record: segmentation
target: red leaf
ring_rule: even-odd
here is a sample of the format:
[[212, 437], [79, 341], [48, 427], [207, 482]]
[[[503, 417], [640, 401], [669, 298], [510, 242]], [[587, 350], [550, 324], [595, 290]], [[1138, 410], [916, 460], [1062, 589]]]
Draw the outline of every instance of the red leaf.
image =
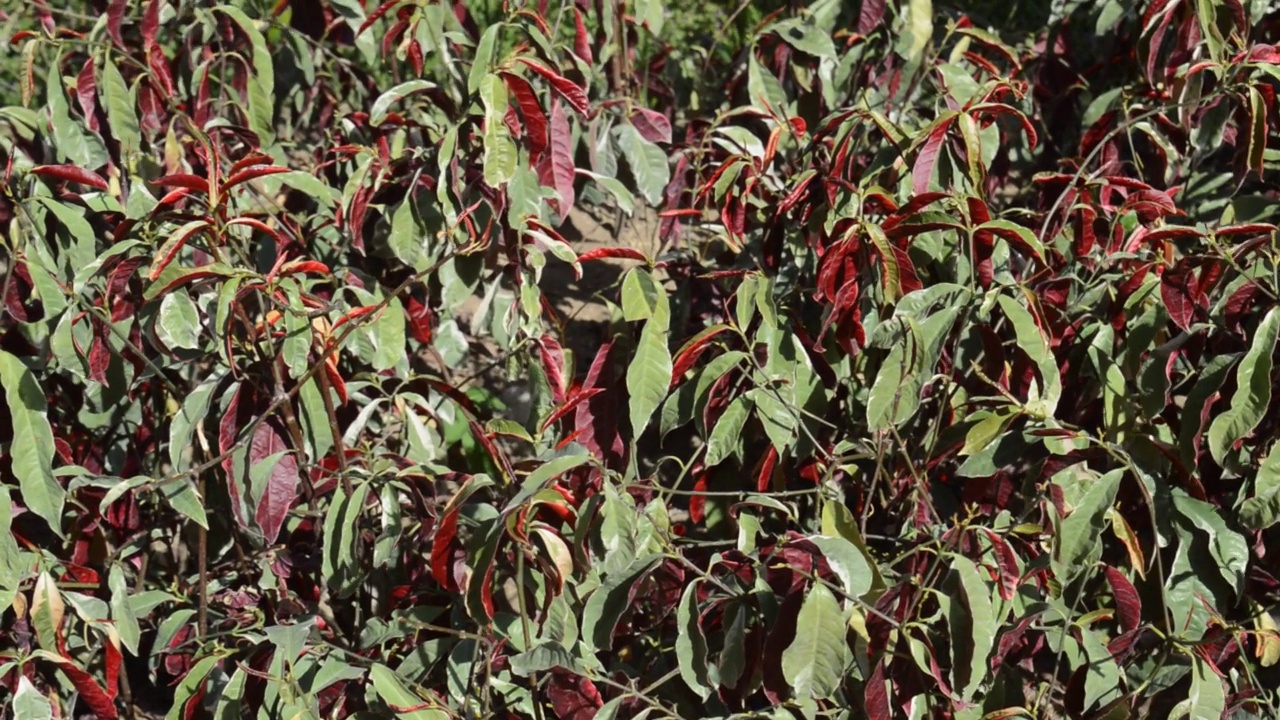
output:
[[859, 34], [865, 35], [871, 32], [878, 25], [882, 22], [886, 12], [886, 0], [862, 0], [860, 10], [857, 30]]
[[564, 403], [565, 397], [564, 361], [563, 349], [557, 340], [549, 335], [545, 334], [536, 341], [538, 348], [540, 361], [544, 372], [552, 389], [553, 397], [556, 403]]
[[153, 281], [171, 264], [176, 255], [191, 238], [204, 231], [210, 226], [204, 221], [196, 221], [183, 226], [173, 233], [165, 242], [157, 252], [157, 257], [153, 262], [148, 274], [148, 278]]
[[46, 658], [54, 661], [75, 687], [81, 699], [96, 716], [102, 720], [115, 720], [118, 716], [115, 704], [107, 694], [91, 675], [77, 665], [69, 658], [59, 658], [55, 660], [53, 656], [47, 654]]
[[1165, 269], [1161, 277], [1161, 296], [1174, 323], [1184, 330], [1189, 330], [1195, 319], [1197, 306], [1198, 285], [1193, 265], [1184, 257], [1174, 267]]
[[669, 120], [664, 114], [645, 108], [636, 107], [630, 118], [630, 122], [645, 139], [654, 143], [672, 143], [672, 128]]
[[950, 125], [954, 122], [956, 116], [951, 116], [939, 122], [935, 128], [930, 132], [926, 141], [917, 156], [912, 172], [914, 193], [925, 194], [928, 189], [936, 163]]
[[247, 394], [252, 394], [252, 390], [247, 390], [245, 384], [237, 387], [219, 424], [219, 454], [227, 454], [221, 463], [227, 479], [227, 489], [231, 502], [233, 514], [241, 527], [246, 527], [248, 523], [242, 512], [239, 489], [239, 484], [235, 479], [233, 458], [230, 451], [235, 446], [240, 429], [251, 419], [252, 399], [242, 397]]
[[409, 323], [409, 328], [414, 339], [425, 344], [430, 343], [433, 335], [434, 316], [429, 307], [414, 296], [410, 295], [407, 302], [406, 313]]
[[98, 124], [95, 112], [96, 108], [96, 91], [95, 68], [94, 60], [91, 55], [85, 62], [77, 77], [76, 88], [78, 101], [90, 130], [98, 130]]
[[221, 187], [220, 194], [225, 195], [228, 190], [237, 185], [262, 177], [282, 173], [289, 172], [289, 168], [269, 165], [255, 165], [234, 173], [229, 177]]
[[451, 590], [456, 589], [451, 583], [452, 579], [449, 568], [453, 542], [456, 536], [457, 520], [462, 505], [458, 505], [446, 511], [437, 527], [432, 543], [430, 557], [431, 570], [433, 578], [444, 588]]
[[758, 469], [757, 478], [757, 488], [758, 492], [763, 493], [767, 492], [771, 485], [772, 476], [778, 460], [778, 454], [776, 448], [771, 444], [762, 458]]
[[640, 251], [629, 247], [606, 247], [604, 248], [598, 248], [579, 255], [578, 259], [580, 263], [605, 258], [620, 258], [648, 262], [648, 258]]
[[574, 54], [588, 64], [593, 63], [593, 57], [590, 45], [588, 32], [586, 28], [582, 13], [576, 6], [574, 9], [575, 31]]
[[700, 525], [703, 521], [705, 517], [705, 509], [706, 497], [703, 493], [707, 492], [707, 476], [705, 472], [701, 472], [693, 487], [689, 502], [688, 510], [690, 521], [696, 525]]
[[144, 41], [144, 47], [150, 47], [156, 43], [159, 25], [159, 18], [160, 0], [149, 0], [145, 10], [141, 26], [141, 30]]
[[97, 174], [87, 169], [72, 165], [40, 165], [32, 168], [31, 172], [42, 177], [49, 177], [63, 181], [78, 183], [106, 191], [109, 187], [107, 181]]
[[156, 185], [163, 187], [175, 187], [200, 192], [207, 194], [209, 190], [209, 185], [206, 179], [196, 175], [184, 173], [177, 173], [165, 176], [153, 181]]
[[671, 385], [673, 386], [679, 382], [687, 371], [696, 363], [698, 359], [708, 346], [714, 337], [730, 329], [727, 324], [719, 324], [703, 331], [686, 343], [677, 353], [673, 362]]
[[552, 671], [552, 676], [547, 688], [547, 694], [557, 718], [561, 720], [590, 720], [596, 716], [598, 710], [603, 704], [603, 699], [592, 681], [587, 678], [557, 669]]
[[541, 156], [548, 148], [548, 125], [546, 116], [533, 88], [523, 77], [506, 72], [500, 73], [510, 93], [515, 99], [525, 123], [525, 128], [531, 154], [535, 159]]
[[550, 129], [550, 148], [549, 165], [552, 185], [560, 196], [556, 204], [561, 222], [567, 217], [575, 202], [574, 178], [575, 174], [573, 151], [572, 131], [560, 103], [554, 102], [552, 106]]
[[993, 531], [984, 528], [985, 533], [992, 544], [997, 560], [999, 572], [998, 592], [1003, 600], [1008, 601], [1014, 599], [1020, 580], [1016, 555], [1008, 542], [1002, 537]]
[[919, 193], [900, 208], [892, 209], [893, 215], [882, 223], [883, 229], [887, 232], [913, 216], [920, 210], [927, 206], [944, 198], [949, 197], [949, 193], [941, 192]]
[[868, 720], [891, 720], [894, 716], [891, 709], [888, 691], [886, 684], [885, 664], [888, 658], [882, 658], [876, 665], [866, 686], [864, 697], [865, 709]]
[[175, 90], [171, 73], [169, 67], [169, 60], [158, 45], [151, 45], [147, 51], [147, 60], [153, 81], [164, 93], [165, 97], [171, 97], [175, 94]]
[[357, 37], [362, 34], [374, 23], [380, 18], [397, 5], [404, 1], [402, 0], [386, 0], [368, 15], [355, 34]]
[[545, 419], [540, 430], [544, 431], [569, 413], [575, 410], [584, 402], [603, 391], [603, 388], [586, 388], [573, 393]]
[[296, 453], [291, 451], [286, 441], [284, 432], [272, 418], [258, 424], [249, 448], [248, 459], [251, 467], [257, 466], [276, 453], [284, 452], [271, 471], [266, 488], [255, 511], [255, 521], [262, 531], [268, 545], [274, 543], [297, 494], [297, 487], [300, 480]]
[[1141, 600], [1133, 584], [1118, 569], [1106, 565], [1105, 572], [1107, 581], [1111, 588], [1116, 604], [1117, 619], [1123, 632], [1128, 632], [1137, 628], [1141, 619]]
[[105, 324], [95, 318], [92, 322], [93, 336], [88, 357], [89, 373], [90, 379], [103, 385], [107, 385], [107, 372], [110, 363], [111, 353]]
[[127, 8], [128, 0], [111, 0], [107, 9], [107, 27], [108, 33], [117, 46], [123, 49], [125, 46], [121, 31], [121, 24]]
[[587, 115], [589, 110], [589, 101], [585, 90], [581, 87], [542, 64], [530, 58], [522, 57], [518, 60], [549, 82], [556, 91], [581, 115]]
[[322, 262], [310, 260], [295, 260], [283, 264], [280, 269], [279, 275], [286, 275], [312, 273], [324, 275], [330, 274], [330, 268]]

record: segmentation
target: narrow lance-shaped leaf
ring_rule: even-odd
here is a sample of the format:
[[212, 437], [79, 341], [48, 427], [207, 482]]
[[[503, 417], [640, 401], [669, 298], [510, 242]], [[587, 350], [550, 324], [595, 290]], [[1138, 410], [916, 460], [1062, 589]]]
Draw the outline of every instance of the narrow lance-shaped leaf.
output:
[[626, 383], [630, 398], [630, 417], [633, 436], [638, 437], [647, 426], [653, 413], [661, 404], [670, 385], [672, 370], [672, 360], [667, 344], [667, 333], [665, 327], [654, 319], [646, 321], [638, 342], [635, 354], [627, 372]]
[[53, 462], [55, 454], [54, 439], [48, 419], [45, 395], [34, 374], [22, 361], [8, 352], [0, 350], [0, 384], [4, 389], [13, 432], [10, 448], [12, 471], [18, 479], [23, 505], [43, 519], [56, 534], [63, 536], [61, 521], [65, 492], [53, 473]]
[[847, 626], [839, 603], [831, 592], [821, 582], [814, 584], [805, 598], [797, 620], [795, 638], [782, 655], [781, 664], [784, 676], [798, 697], [821, 699], [831, 696], [840, 685], [850, 654], [845, 637]]
[[698, 582], [687, 585], [677, 613], [678, 633], [676, 644], [677, 659], [681, 676], [687, 685], [704, 700], [709, 696], [714, 689], [708, 677], [707, 654], [707, 643], [699, 622], [699, 613], [697, 603]]
[[1252, 432], [1258, 425], [1271, 401], [1272, 394], [1271, 375], [1273, 364], [1272, 358], [1280, 331], [1280, 308], [1273, 307], [1265, 315], [1254, 334], [1250, 348], [1241, 361], [1236, 372], [1237, 387], [1229, 409], [1214, 420], [1208, 431], [1209, 449], [1215, 461], [1222, 465], [1232, 445]]

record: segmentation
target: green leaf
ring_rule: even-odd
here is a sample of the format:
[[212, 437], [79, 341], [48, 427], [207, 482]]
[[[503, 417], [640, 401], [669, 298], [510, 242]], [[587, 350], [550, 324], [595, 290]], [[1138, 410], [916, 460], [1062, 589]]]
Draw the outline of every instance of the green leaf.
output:
[[796, 636], [782, 655], [782, 669], [784, 677], [799, 698], [825, 699], [835, 692], [844, 676], [850, 653], [845, 637], [847, 626], [839, 603], [833, 594], [822, 583], [816, 582], [805, 598], [796, 623]]
[[435, 707], [422, 708], [428, 702], [422, 697], [410, 691], [390, 668], [380, 663], [375, 663], [371, 669], [369, 675], [378, 697], [390, 707], [397, 717], [406, 720], [447, 720], [451, 716], [442, 709]]
[[164, 720], [180, 720], [185, 717], [185, 709], [188, 702], [203, 688], [210, 673], [222, 658], [217, 655], [208, 655], [201, 659], [189, 670], [175, 690], [173, 703]]
[[111, 567], [108, 582], [111, 593], [111, 614], [122, 642], [133, 655], [137, 656], [140, 639], [140, 629], [138, 621], [129, 603], [129, 591], [124, 574], [117, 563]]
[[580, 662], [575, 656], [558, 643], [554, 642], [546, 642], [537, 645], [525, 652], [510, 657], [511, 673], [521, 677], [528, 677], [535, 673], [539, 673], [559, 668], [578, 674], [583, 672]]
[[633, 358], [627, 370], [626, 383], [630, 399], [630, 417], [633, 436], [638, 438], [647, 426], [653, 413], [662, 403], [671, 382], [672, 360], [667, 344], [667, 331], [653, 319], [644, 324]]
[[1186, 717], [1195, 720], [1217, 720], [1223, 716], [1226, 706], [1226, 699], [1222, 680], [1209, 663], [1196, 654], [1188, 653], [1192, 668], [1190, 685], [1187, 697], [1172, 708], [1169, 715], [1169, 720], [1181, 720]]
[[477, 45], [468, 77], [468, 93], [474, 94], [479, 91], [482, 80], [488, 75], [493, 58], [496, 39], [502, 27], [501, 23], [494, 23], [485, 29]]
[[1280, 454], [1277, 450], [1277, 446], [1273, 445], [1271, 451], [1260, 461], [1254, 483], [1254, 495], [1246, 500], [1241, 507], [1240, 518], [1243, 525], [1250, 529], [1257, 530], [1271, 527], [1280, 517]]
[[741, 440], [742, 431], [752, 407], [749, 396], [742, 396], [735, 399], [729, 404], [716, 422], [707, 441], [707, 448], [705, 460], [705, 467], [714, 467], [735, 453]]
[[50, 67], [47, 79], [48, 107], [53, 134], [54, 146], [59, 154], [64, 156], [74, 164], [89, 169], [95, 169], [107, 163], [109, 159], [105, 146], [99, 137], [86, 129], [70, 115], [70, 109], [58, 62], [52, 62]]
[[1030, 397], [1025, 407], [1029, 412], [1044, 417], [1052, 417], [1055, 411], [1062, 392], [1061, 379], [1057, 365], [1047, 340], [1041, 333], [1031, 314], [1022, 304], [1012, 297], [1000, 294], [998, 301], [1003, 311], [1015, 328], [1018, 346], [1037, 366], [1040, 378], [1039, 397]]
[[197, 490], [189, 479], [184, 478], [160, 485], [159, 490], [172, 508], [207, 530], [209, 526], [206, 514], [204, 501]]
[[815, 535], [807, 539], [822, 552], [833, 572], [841, 581], [847, 595], [856, 598], [861, 598], [872, 589], [875, 579], [872, 569], [872, 563], [862, 550], [846, 538], [839, 536]]
[[1236, 374], [1237, 388], [1232, 398], [1230, 408], [1216, 418], [1210, 426], [1208, 434], [1208, 443], [1211, 454], [1215, 461], [1222, 465], [1230, 449], [1236, 442], [1250, 433], [1257, 427], [1271, 401], [1272, 394], [1271, 375], [1273, 365], [1272, 358], [1280, 331], [1280, 308], [1273, 307], [1265, 315], [1254, 334], [1251, 345], [1237, 368]]
[[357, 552], [360, 536], [359, 519], [364, 506], [369, 486], [367, 481], [358, 485], [348, 497], [341, 488], [337, 489], [326, 513], [324, 524], [324, 549], [322, 557], [322, 576], [339, 598], [347, 597], [358, 588], [362, 577], [357, 560]]
[[126, 157], [139, 150], [141, 146], [142, 139], [133, 96], [120, 71], [107, 53], [102, 57], [101, 76], [101, 90], [111, 133], [120, 142], [122, 155]]
[[418, 223], [411, 198], [407, 198], [396, 209], [392, 216], [390, 233], [388, 237], [388, 245], [395, 256], [409, 267], [416, 267], [423, 250], [424, 235]]
[[432, 82], [418, 79], [398, 84], [380, 95], [374, 103], [370, 111], [369, 124], [373, 126], [381, 125], [385, 121], [391, 106], [397, 103], [412, 94], [436, 88], [436, 84]]
[[[953, 613], [953, 648], [957, 653], [956, 671], [957, 685], [963, 699], [970, 700], [987, 675], [988, 657], [994, 645], [999, 629], [993, 612], [991, 590], [980, 575], [976, 565], [966, 557], [957, 555], [952, 557], [953, 567], [957, 572], [967, 612]], [[962, 644], [959, 630], [955, 627], [957, 620], [969, 630], [970, 642]], [[961, 655], [967, 655], [967, 666], [959, 662]], [[960, 604], [952, 604], [953, 611], [958, 608]]]
[[1063, 568], [1063, 582], [1068, 581], [1090, 566], [1101, 550], [1099, 540], [1107, 522], [1106, 513], [1114, 504], [1124, 470], [1118, 469], [1107, 473], [1092, 482], [1073, 511], [1062, 522], [1057, 538], [1057, 550], [1056, 559]]
[[53, 463], [55, 455], [54, 438], [48, 421], [45, 395], [31, 370], [18, 358], [6, 351], [0, 350], [0, 385], [4, 388], [13, 431], [9, 447], [13, 473], [18, 479], [23, 504], [36, 515], [44, 519], [53, 532], [63, 538], [62, 519], [65, 492], [53, 473]]
[[1174, 507], [1180, 517], [1188, 521], [1199, 531], [1207, 536], [1209, 552], [1220, 575], [1237, 594], [1241, 591], [1250, 556], [1248, 544], [1244, 537], [1228, 527], [1220, 511], [1215, 506], [1191, 497], [1179, 489], [1172, 492]]
[[843, 503], [837, 500], [828, 500], [823, 503], [821, 518], [821, 531], [823, 536], [843, 538], [855, 546], [862, 555], [871, 575], [870, 590], [878, 593], [886, 587], [875, 560], [871, 555], [851, 512]]
[[934, 25], [932, 0], [910, 0], [907, 4], [907, 13], [903, 29], [898, 38], [897, 49], [906, 61], [908, 67], [915, 69], [923, 59], [924, 51], [932, 37]]
[[781, 117], [788, 115], [786, 94], [781, 84], [773, 73], [762, 65], [757, 58], [754, 47], [748, 50], [749, 63], [748, 70], [748, 93], [752, 104], [765, 105], [772, 114]]
[[173, 417], [170, 423], [169, 444], [169, 460], [175, 471], [185, 471], [191, 466], [191, 457], [185, 452], [192, 447], [191, 440], [195, 429], [206, 417], [213, 392], [223, 379], [223, 374], [217, 373], [200, 384], [183, 399], [181, 408]]
[[644, 139], [634, 127], [624, 123], [614, 129], [618, 145], [630, 168], [638, 190], [648, 203], [655, 206], [661, 203], [665, 189], [670, 180], [670, 171], [667, 155], [659, 146]]
[[614, 630], [622, 616], [630, 608], [630, 597], [632, 588], [647, 577], [662, 561], [662, 556], [650, 555], [632, 561], [625, 569], [612, 575], [588, 597], [582, 612], [581, 639], [591, 653], [612, 649]]
[[199, 350], [202, 331], [197, 306], [186, 292], [173, 292], [166, 295], [162, 301], [156, 326], [157, 336], [167, 347]]
[[18, 689], [12, 700], [12, 709], [14, 713], [14, 720], [53, 720], [53, 708], [48, 698], [39, 691], [24, 674], [18, 673]]
[[10, 607], [27, 570], [22, 553], [11, 531], [13, 513], [9, 489], [0, 487], [0, 613], [7, 611]]
[[498, 189], [515, 175], [517, 159], [517, 148], [504, 125], [498, 124], [489, 125], [483, 137], [484, 148], [483, 171], [485, 184]]
[[629, 322], [654, 319], [664, 331], [668, 328], [670, 315], [669, 304], [665, 291], [648, 269], [639, 267], [628, 272], [624, 278], [621, 293], [621, 299], [624, 319]]
[[676, 652], [679, 669], [682, 679], [702, 700], [706, 700], [715, 689], [708, 675], [707, 656], [708, 651], [705, 637], [700, 626], [697, 599], [698, 582], [693, 582], [686, 587], [677, 612], [677, 627]]

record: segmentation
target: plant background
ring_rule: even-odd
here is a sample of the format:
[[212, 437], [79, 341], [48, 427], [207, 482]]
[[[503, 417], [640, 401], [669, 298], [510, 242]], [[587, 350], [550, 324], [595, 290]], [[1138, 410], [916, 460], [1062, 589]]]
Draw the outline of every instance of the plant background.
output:
[[1273, 363], [1280, 326], [1274, 187], [1280, 8], [1270, 0], [721, 2], [333, 0], [39, 0], [0, 9], [2, 312], [0, 319], [0, 717], [451, 718], [460, 717], [1273, 718], [1277, 714], [1280, 478]]

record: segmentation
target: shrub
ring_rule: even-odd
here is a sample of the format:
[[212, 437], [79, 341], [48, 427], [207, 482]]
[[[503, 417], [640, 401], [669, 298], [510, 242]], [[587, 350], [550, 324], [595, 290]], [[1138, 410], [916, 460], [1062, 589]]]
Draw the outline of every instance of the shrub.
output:
[[167, 717], [953, 717], [1264, 717], [1276, 713], [1279, 478], [1272, 382], [1280, 319], [1275, 226], [1270, 223], [1280, 16], [1269, 2], [1163, 0], [1032, 5], [914, 0], [665, 7], [656, 0], [561, 3], [302, 0], [35, 2], [6, 17], [9, 50], [0, 64], [4, 249], [0, 437], [0, 687], [16, 719], [167, 712]]

